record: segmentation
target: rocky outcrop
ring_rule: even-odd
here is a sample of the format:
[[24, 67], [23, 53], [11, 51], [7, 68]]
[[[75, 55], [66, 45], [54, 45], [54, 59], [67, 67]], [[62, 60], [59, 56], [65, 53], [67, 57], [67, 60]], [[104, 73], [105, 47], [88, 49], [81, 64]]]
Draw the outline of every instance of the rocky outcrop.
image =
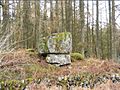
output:
[[59, 66], [60, 65], [70, 64], [71, 62], [70, 56], [69, 54], [71, 53], [72, 49], [72, 36], [70, 32], [64, 32], [60, 33], [55, 33], [49, 36], [43, 38], [41, 43], [39, 45], [39, 52], [42, 53], [46, 53], [48, 54], [47, 58], [47, 62], [50, 63], [54, 64]]

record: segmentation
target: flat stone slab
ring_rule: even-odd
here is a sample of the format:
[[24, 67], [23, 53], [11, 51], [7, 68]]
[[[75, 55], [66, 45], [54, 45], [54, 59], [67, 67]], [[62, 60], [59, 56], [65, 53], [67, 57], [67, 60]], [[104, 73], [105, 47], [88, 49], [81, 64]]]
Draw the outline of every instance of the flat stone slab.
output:
[[71, 59], [69, 54], [56, 54], [58, 55], [54, 54], [49, 54], [46, 59], [48, 63], [58, 65], [56, 66], [66, 65], [71, 63]]

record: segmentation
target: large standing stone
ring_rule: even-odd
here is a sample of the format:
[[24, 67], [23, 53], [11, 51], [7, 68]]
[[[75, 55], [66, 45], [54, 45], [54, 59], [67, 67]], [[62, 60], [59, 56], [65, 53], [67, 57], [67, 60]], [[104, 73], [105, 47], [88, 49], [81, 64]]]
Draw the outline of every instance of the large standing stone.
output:
[[40, 47], [38, 49], [40, 53], [70, 53], [72, 50], [72, 37], [71, 33], [67, 32], [63, 32], [61, 33], [55, 33], [50, 36], [45, 37], [42, 39], [42, 43], [41, 41], [38, 46]]
[[47, 58], [47, 62], [50, 63], [55, 64], [59, 66], [62, 65], [69, 64], [71, 63], [70, 54], [72, 50], [72, 36], [70, 32], [64, 32], [60, 33], [55, 33], [49, 36], [42, 38], [41, 39], [41, 44], [40, 42], [38, 46], [40, 47], [38, 49], [40, 53], [46, 53], [48, 54]]
[[72, 50], [72, 37], [70, 33], [66, 32], [62, 33], [57, 33], [50, 36], [47, 42], [48, 50], [50, 53], [70, 53]]
[[55, 64], [59, 66], [62, 65], [70, 64], [71, 63], [71, 59], [69, 54], [65, 55], [67, 54], [56, 54], [58, 55], [54, 54], [49, 54], [46, 59], [48, 63]]

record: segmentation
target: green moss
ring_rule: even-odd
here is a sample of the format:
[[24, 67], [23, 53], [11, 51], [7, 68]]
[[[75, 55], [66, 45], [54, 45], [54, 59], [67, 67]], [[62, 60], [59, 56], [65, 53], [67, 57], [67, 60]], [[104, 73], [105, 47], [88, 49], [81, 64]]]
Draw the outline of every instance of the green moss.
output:
[[60, 46], [60, 42], [66, 39], [67, 36], [70, 36], [70, 33], [68, 32], [61, 32], [63, 33], [59, 33], [55, 34], [54, 42], [56, 42], [55, 46], [56, 48], [56, 50], [62, 50], [62, 48]]
[[25, 80], [10, 80], [2, 81], [0, 82], [1, 88], [0, 90], [8, 90], [6, 89], [11, 90], [22, 90], [30, 83], [34, 81], [34, 79], [29, 79], [29, 78]]
[[27, 49], [28, 52], [35, 52], [35, 50], [31, 48]]
[[42, 52], [40, 53], [45, 52], [45, 53], [50, 51], [48, 51], [48, 46], [47, 41], [48, 43], [49, 36], [53, 36], [55, 37], [51, 39], [54, 40], [55, 43], [54, 44], [56, 48], [54, 49], [58, 50], [62, 50], [63, 48], [60, 47], [60, 42], [63, 42], [61, 41], [66, 40], [66, 37], [72, 35], [68, 32], [64, 32], [60, 33], [55, 33], [51, 35], [49, 35], [45, 37], [42, 38], [40, 44], [39, 42], [38, 49], [40, 50], [37, 50]]
[[39, 53], [35, 50], [31, 48], [25, 50], [28, 52], [25, 52], [31, 56], [37, 56]]
[[72, 61], [79, 60], [83, 60], [85, 58], [79, 53], [71, 53], [71, 55]]
[[71, 35], [70, 34], [69, 32], [63, 32], [61, 33], [55, 34], [56, 39], [55, 37], [56, 42], [61, 42], [59, 41], [65, 40], [67, 35]]

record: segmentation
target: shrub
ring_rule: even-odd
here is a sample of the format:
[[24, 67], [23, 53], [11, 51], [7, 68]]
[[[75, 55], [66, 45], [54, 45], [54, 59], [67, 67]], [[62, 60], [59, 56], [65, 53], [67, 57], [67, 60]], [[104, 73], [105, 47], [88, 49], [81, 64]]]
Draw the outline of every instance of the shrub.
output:
[[83, 60], [85, 58], [79, 53], [71, 53], [72, 62], [76, 60]]

